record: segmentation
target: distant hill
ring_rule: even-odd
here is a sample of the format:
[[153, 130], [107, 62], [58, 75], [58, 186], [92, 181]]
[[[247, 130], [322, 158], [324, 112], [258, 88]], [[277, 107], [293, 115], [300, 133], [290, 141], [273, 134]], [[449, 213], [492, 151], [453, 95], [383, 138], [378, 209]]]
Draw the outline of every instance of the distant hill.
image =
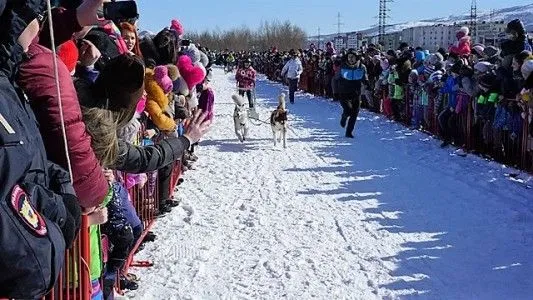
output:
[[[478, 21], [490, 21], [491, 19], [494, 21], [501, 21], [508, 22], [514, 19], [521, 19], [524, 23], [528, 31], [533, 31], [533, 3], [530, 4], [494, 10], [492, 16], [490, 12], [478, 12]], [[397, 32], [407, 28], [422, 26], [427, 26], [439, 24], [448, 24], [468, 22], [470, 21], [470, 17], [469, 13], [464, 15], [451, 15], [451, 16], [403, 23], [391, 24], [385, 29], [387, 33]], [[357, 31], [369, 36], [377, 35], [379, 31], [377, 26]], [[338, 34], [322, 35], [321, 38], [327, 40], [332, 39]], [[316, 39], [316, 35], [315, 37], [310, 37], [310, 39]]]

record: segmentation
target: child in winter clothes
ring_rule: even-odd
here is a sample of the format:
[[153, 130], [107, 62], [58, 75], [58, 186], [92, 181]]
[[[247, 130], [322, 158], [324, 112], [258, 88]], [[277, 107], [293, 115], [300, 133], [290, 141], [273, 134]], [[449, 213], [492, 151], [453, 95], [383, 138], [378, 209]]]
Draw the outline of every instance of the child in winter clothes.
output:
[[386, 58], [382, 59], [380, 63], [382, 70], [378, 81], [380, 94], [378, 95], [382, 100], [382, 109], [384, 114], [389, 118], [391, 118], [393, 114], [392, 109], [391, 97], [390, 92], [389, 83], [388, 81], [390, 73], [390, 67], [389, 62]]

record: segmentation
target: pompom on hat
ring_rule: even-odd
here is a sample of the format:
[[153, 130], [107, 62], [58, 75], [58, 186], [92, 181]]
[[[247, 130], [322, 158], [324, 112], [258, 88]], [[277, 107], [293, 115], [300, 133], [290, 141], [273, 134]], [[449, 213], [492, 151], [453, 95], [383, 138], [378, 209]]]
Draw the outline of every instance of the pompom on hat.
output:
[[69, 71], [69, 72], [73, 72], [75, 70], [78, 60], [79, 56], [79, 52], [77, 47], [74, 41], [70, 40], [60, 45], [57, 52], [58, 56], [63, 62], [66, 66]]
[[180, 39], [183, 37], [184, 31], [183, 27], [179, 20], [175, 19], [172, 19], [170, 28], [173, 32], [175, 32], [178, 38]]
[[165, 66], [157, 66], [154, 70], [154, 79], [163, 90], [165, 94], [167, 94], [172, 91], [173, 87], [173, 83], [171, 79], [168, 74], [168, 68]]

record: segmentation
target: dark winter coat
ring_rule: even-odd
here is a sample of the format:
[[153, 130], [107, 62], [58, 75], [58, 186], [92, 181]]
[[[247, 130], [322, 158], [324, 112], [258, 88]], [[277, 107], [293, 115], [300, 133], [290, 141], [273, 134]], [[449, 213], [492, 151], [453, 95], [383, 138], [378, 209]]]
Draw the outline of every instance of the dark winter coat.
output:
[[0, 198], [0, 252], [2, 256], [0, 262], [0, 298], [34, 299], [42, 297], [55, 283], [64, 260], [65, 245], [71, 242], [79, 224], [80, 211], [66, 172], [48, 161], [34, 115], [28, 103], [14, 87], [14, 79], [23, 57], [24, 53], [17, 39], [30, 22], [34, 20], [44, 9], [44, 1], [0, 1], [0, 23], [7, 28], [0, 33]]
[[361, 63], [359, 66], [349, 66], [345, 60], [342, 65], [340, 71], [338, 75], [337, 86], [337, 93], [343, 95], [360, 95], [361, 91], [362, 85], [368, 83], [368, 75], [367, 70], [365, 65]]
[[137, 146], [130, 144], [123, 140], [119, 140], [119, 155], [114, 169], [135, 174], [148, 172], [157, 170], [174, 162], [181, 159], [184, 153], [190, 146], [190, 141], [184, 136], [177, 138], [173, 137], [162, 140], [156, 145], [148, 146]]

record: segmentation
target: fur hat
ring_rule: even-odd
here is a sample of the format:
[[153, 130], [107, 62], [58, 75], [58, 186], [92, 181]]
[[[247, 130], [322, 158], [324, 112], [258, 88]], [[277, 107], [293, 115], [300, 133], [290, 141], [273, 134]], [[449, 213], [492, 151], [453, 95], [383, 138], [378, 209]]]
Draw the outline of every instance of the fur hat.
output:
[[79, 56], [79, 52], [77, 47], [73, 40], [69, 40], [68, 41], [62, 44], [58, 47], [58, 49], [57, 53], [59, 57], [63, 62], [66, 66], [69, 71], [69, 72], [73, 72], [75, 70], [78, 60]]
[[189, 56], [194, 64], [201, 63], [205, 68], [209, 63], [209, 59], [207, 55], [203, 52], [199, 50], [195, 44], [191, 44], [182, 52], [185, 54]]
[[456, 33], [456, 38], [459, 40], [467, 36], [470, 32], [468, 27], [464, 26], [463, 25]]

